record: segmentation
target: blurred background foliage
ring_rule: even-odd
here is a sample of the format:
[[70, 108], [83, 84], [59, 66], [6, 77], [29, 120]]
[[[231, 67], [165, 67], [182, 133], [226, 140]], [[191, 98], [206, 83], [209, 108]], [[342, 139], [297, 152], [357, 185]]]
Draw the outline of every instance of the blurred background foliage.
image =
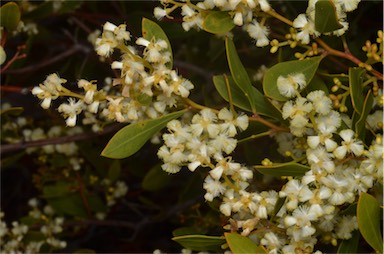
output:
[[[84, 128], [84, 139], [77, 142], [80, 157], [84, 160], [81, 171], [72, 172], [68, 170], [68, 157], [60, 153], [48, 159], [42, 150], [31, 153], [18, 149], [8, 152], [2, 150], [1, 167], [1, 208], [8, 223], [21, 218], [28, 213], [28, 200], [36, 196], [50, 204], [55, 204], [51, 196], [58, 193], [65, 198], [75, 195], [64, 206], [56, 203], [56, 211], [67, 217], [61, 238], [67, 241], [67, 247], [60, 252], [73, 252], [79, 249], [91, 249], [98, 253], [151, 252], [155, 249], [171, 252], [180, 252], [180, 246], [171, 240], [172, 236], [192, 233], [222, 235], [222, 228], [227, 222], [218, 210], [218, 204], [204, 202], [202, 184], [206, 171], [192, 173], [186, 170], [176, 175], [168, 175], [162, 171], [156, 154], [159, 146], [148, 144], [136, 154], [127, 159], [116, 161], [98, 156], [114, 132], [98, 136], [85, 136], [92, 131]], [[25, 1], [16, 1], [21, 11], [21, 20], [26, 24], [33, 22], [37, 24], [38, 34], [6, 32], [6, 38], [2, 35], [8, 60], [18, 52], [27, 56], [15, 61], [1, 74], [1, 102], [24, 108], [20, 115], [27, 118], [31, 129], [41, 127], [46, 131], [53, 125], [65, 125], [54, 106], [48, 111], [42, 110], [37, 99], [30, 94], [29, 90], [44, 80], [49, 73], [57, 73], [68, 81], [68, 87], [75, 88], [77, 79], [98, 80], [98, 84], [103, 84], [105, 77], [115, 77], [108, 60], [101, 62], [87, 39], [88, 35], [108, 21], [118, 25], [124, 23], [134, 39], [141, 36], [141, 21], [143, 17], [154, 20], [152, 10], [160, 3], [153, 1], [62, 1], [59, 11], [54, 10], [55, 1], [35, 1], [28, 3], [36, 7], [29, 11]], [[202, 104], [215, 107], [227, 105], [215, 91], [212, 81], [213, 74], [229, 73], [223, 39], [203, 31], [192, 30], [186, 33], [182, 28], [179, 17], [158, 22], [169, 38], [174, 54], [174, 66], [180, 74], [192, 81], [196, 87], [190, 98]], [[361, 49], [367, 39], [375, 41], [377, 29], [382, 29], [382, 1], [362, 1], [357, 10], [349, 15], [350, 29], [347, 34], [349, 46], [352, 53], [362, 59], [366, 58]], [[293, 50], [286, 46], [273, 56], [269, 52], [269, 47], [257, 48], [249, 37], [240, 29], [234, 29], [235, 41], [240, 58], [252, 77], [262, 65], [270, 66], [282, 60], [295, 59]], [[110, 208], [104, 220], [94, 220], [94, 212], [107, 212], [106, 201], [102, 194], [108, 191], [97, 185], [92, 185], [89, 181], [91, 175], [101, 179], [120, 180], [126, 182], [129, 191]], [[237, 161], [257, 164], [268, 155], [275, 154], [276, 146], [268, 137], [239, 146], [235, 155]], [[307, 7], [307, 1], [271, 1], [272, 8], [292, 20]], [[3, 148], [8, 142], [6, 138], [10, 136], [21, 137], [19, 132], [2, 131], [1, 139]], [[80, 196], [81, 187], [65, 194], [70, 182], [76, 186], [82, 182], [87, 194]], [[341, 48], [340, 41], [332, 37], [324, 37], [325, 41], [335, 48]], [[276, 31], [286, 32], [286, 27], [276, 20], [269, 24]], [[14, 121], [18, 117], [11, 114], [2, 114], [2, 124]], [[264, 178], [263, 182], [256, 182], [257, 189], [271, 188], [270, 183]], [[331, 67], [336, 73], [345, 72], [343, 64]], [[277, 190], [282, 183], [274, 181]], [[262, 127], [255, 124], [250, 130]], [[261, 87], [260, 83], [254, 82], [256, 87]], [[91, 212], [87, 211], [87, 205], [91, 206]], [[80, 207], [72, 207], [77, 202]], [[84, 197], [89, 200], [84, 203]]]

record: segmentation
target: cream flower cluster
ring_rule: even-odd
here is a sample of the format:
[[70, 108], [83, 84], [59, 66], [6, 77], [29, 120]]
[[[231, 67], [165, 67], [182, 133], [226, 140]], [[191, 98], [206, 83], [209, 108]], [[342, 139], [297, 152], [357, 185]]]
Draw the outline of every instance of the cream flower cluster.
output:
[[206, 0], [199, 2], [195, 5], [191, 2], [162, 0], [163, 8], [157, 6], [154, 10], [154, 14], [157, 19], [161, 19], [166, 16], [169, 16], [176, 8], [180, 7], [183, 18], [182, 26], [186, 32], [193, 28], [199, 29], [203, 27], [204, 16], [207, 10], [219, 10], [228, 12], [232, 18], [235, 25], [240, 26], [248, 33], [251, 38], [255, 39], [256, 46], [261, 47], [265, 46], [269, 44], [268, 33], [269, 35], [269, 29], [264, 24], [264, 22], [259, 22], [257, 18], [259, 17], [258, 13], [262, 12], [266, 12], [271, 9], [267, 0]]
[[[78, 153], [78, 147], [75, 142], [68, 142], [68, 143], [49, 145], [45, 145], [40, 148], [34, 147], [28, 148], [26, 149], [27, 153], [32, 153], [36, 152], [41, 151], [48, 155], [57, 154], [61, 154], [67, 156], [70, 167], [74, 170], [80, 170], [82, 166], [83, 160]], [[66, 129], [62, 126], [53, 126], [47, 131], [45, 131], [41, 128], [30, 129], [26, 128], [21, 131], [25, 141], [30, 141], [43, 140], [47, 139], [56, 138], [66, 135], [70, 136], [82, 133], [83, 131], [80, 127], [76, 127], [71, 129]]]
[[[189, 125], [178, 120], [172, 120], [167, 125], [169, 132], [163, 135], [164, 145], [158, 150], [158, 155], [164, 162], [162, 169], [169, 173], [175, 173], [179, 172], [182, 166], [187, 166], [190, 171], [195, 171], [199, 166], [208, 167], [212, 167], [211, 175], [215, 180], [219, 180], [224, 170], [221, 164], [228, 167], [229, 172], [238, 171], [241, 167], [237, 163], [235, 169], [230, 166], [231, 159], [224, 156], [231, 154], [237, 145], [237, 141], [234, 137], [238, 132], [237, 128], [244, 131], [248, 126], [248, 117], [245, 115], [234, 116], [232, 112], [225, 108], [216, 113], [212, 110], [207, 108], [202, 110], [193, 116]], [[218, 162], [215, 167], [214, 161]]]
[[[3, 253], [39, 253], [43, 247], [49, 247], [56, 250], [66, 248], [66, 242], [59, 239], [57, 237], [63, 230], [64, 218], [56, 216], [52, 207], [47, 205], [41, 210], [39, 207], [39, 203], [37, 199], [31, 199], [28, 203], [31, 208], [29, 215], [32, 219], [34, 219], [39, 226], [39, 232], [34, 229], [30, 229], [27, 225], [16, 221], [12, 222], [12, 227], [8, 227], [4, 221], [3, 222], [4, 213], [0, 211], [0, 247]], [[41, 240], [29, 240], [24, 242], [24, 239], [29, 232], [36, 234], [41, 234]]]
[[[148, 40], [142, 37], [137, 39], [134, 46], [128, 45], [131, 37], [124, 24], [117, 26], [107, 21], [103, 27], [103, 33], [95, 42], [95, 50], [102, 57], [109, 57], [118, 49], [121, 55], [121, 60], [112, 62], [111, 68], [121, 73], [103, 88], [99, 90], [95, 81], [80, 79], [77, 83], [78, 88], [84, 90], [82, 95], [69, 90], [62, 85], [67, 82], [56, 74], [49, 75], [45, 81], [37, 87], [33, 88], [32, 93], [39, 98], [43, 100], [41, 106], [45, 109], [49, 108], [52, 101], [60, 97], [70, 97], [67, 103], [63, 103], [57, 108], [66, 120], [67, 126], [75, 126], [79, 114], [84, 112], [85, 117], [82, 123], [97, 124], [97, 120], [91, 115], [96, 115], [104, 120], [122, 122], [133, 122], [149, 118], [156, 118], [167, 113], [169, 108], [176, 107], [178, 102], [182, 98], [187, 98], [194, 86], [190, 81], [178, 75], [176, 71], [169, 68], [172, 58], [168, 43], [161, 39], [154, 39]], [[94, 129], [99, 129], [96, 125]]]
[[[311, 36], [317, 37], [321, 34], [315, 30], [315, 6], [318, 0], [310, 0], [305, 14], [299, 14], [293, 22], [293, 27], [298, 30], [296, 37], [297, 40], [304, 44], [309, 44]], [[349, 25], [346, 19], [347, 17], [346, 13], [355, 10], [361, 0], [337, 0], [333, 1], [338, 19], [338, 21], [342, 26], [342, 28], [327, 34], [331, 34], [339, 36], [343, 35], [348, 29]]]
[[364, 149], [363, 142], [357, 138], [355, 132], [351, 129], [340, 129], [342, 121], [341, 115], [336, 111], [332, 109], [332, 102], [324, 92], [319, 90], [308, 93], [306, 97], [301, 96], [300, 91], [307, 85], [301, 74], [292, 74], [287, 77], [278, 77], [278, 89], [282, 95], [291, 98], [282, 107], [282, 114], [284, 119], [289, 119], [291, 133], [277, 135], [276, 139], [279, 144], [279, 151], [284, 155], [293, 155], [297, 158], [304, 158], [310, 169], [302, 178], [289, 180], [278, 194], [279, 198], [285, 198], [285, 203], [277, 214], [278, 228], [283, 229], [285, 233], [279, 233], [279, 230], [265, 234], [261, 243], [268, 247], [272, 246], [283, 253], [293, 253], [299, 251], [306, 253], [313, 252], [313, 248], [320, 236], [327, 237], [333, 241], [340, 239], [348, 239], [352, 237], [351, 232], [357, 229], [356, 216], [340, 215], [340, 208], [356, 201], [361, 192], [367, 192], [377, 182], [383, 183], [383, 156], [384, 152], [381, 135], [377, 134], [368, 150]]

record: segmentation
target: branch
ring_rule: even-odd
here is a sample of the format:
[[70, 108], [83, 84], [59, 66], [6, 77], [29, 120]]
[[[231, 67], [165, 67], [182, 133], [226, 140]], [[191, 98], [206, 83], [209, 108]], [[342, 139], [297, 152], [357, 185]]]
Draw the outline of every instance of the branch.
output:
[[[327, 45], [324, 41], [319, 38], [315, 38], [316, 42], [323, 47], [324, 50], [330, 55], [332, 55], [347, 59], [359, 66], [365, 65], [363, 62], [350, 53], [349, 54], [349, 50], [346, 52], [339, 51], [334, 49]], [[369, 70], [372, 74], [378, 78], [378, 79], [383, 80], [383, 74], [382, 74], [376, 70], [372, 69], [373, 70]]]
[[56, 138], [40, 140], [25, 142], [23, 142], [12, 144], [1, 145], [0, 150], [0, 155], [7, 153], [16, 151], [23, 150], [30, 147], [37, 147], [54, 144], [60, 144], [89, 139], [107, 134], [108, 133], [116, 131], [120, 129], [124, 124], [113, 124], [105, 127], [103, 131], [97, 133], [89, 132], [74, 135], [70, 136], [65, 136]]
[[80, 51], [81, 51], [85, 53], [89, 53], [90, 51], [88, 48], [80, 44], [75, 44], [75, 45], [64, 52], [38, 64], [34, 64], [23, 68], [6, 70], [4, 73], [11, 74], [23, 74], [28, 72], [32, 72], [43, 68], [47, 66], [51, 65], [56, 62], [60, 61]]
[[179, 68], [187, 70], [195, 73], [201, 76], [209, 83], [213, 82], [212, 81], [212, 79], [213, 73], [209, 72], [205, 69], [199, 67], [190, 63], [178, 60], [174, 60], [174, 64], [176, 68]]

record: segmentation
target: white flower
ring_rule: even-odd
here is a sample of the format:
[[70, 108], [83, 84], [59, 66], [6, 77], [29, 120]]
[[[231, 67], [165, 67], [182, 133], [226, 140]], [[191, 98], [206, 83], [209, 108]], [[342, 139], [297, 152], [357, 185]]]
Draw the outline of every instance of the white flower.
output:
[[63, 113], [64, 117], [67, 118], [66, 122], [67, 126], [71, 126], [71, 127], [76, 125], [76, 119], [78, 114], [80, 114], [83, 109], [83, 102], [80, 100], [76, 102], [75, 103], [75, 99], [71, 98], [68, 99], [69, 103], [64, 103], [59, 106], [58, 109], [59, 112]]
[[190, 17], [191, 17], [195, 15], [195, 11], [192, 8], [185, 4], [186, 5], [183, 5], [181, 9], [182, 9], [181, 15], [182, 14], [183, 16]]
[[269, 40], [267, 36], [269, 32], [267, 27], [265, 26], [261, 26], [256, 20], [252, 20], [254, 21], [250, 24], [246, 26], [246, 30], [251, 38], [255, 39], [256, 41], [256, 46], [261, 47], [265, 46], [269, 44]]
[[97, 88], [96, 84], [93, 84], [92, 81], [90, 82], [84, 79], [80, 79], [78, 82], [78, 86], [79, 88], [83, 88], [86, 93], [84, 98], [84, 102], [91, 104], [93, 101], [93, 97]]
[[344, 11], [348, 12], [352, 11], [356, 9], [358, 5], [361, 0], [336, 0], [336, 3], [341, 6]]
[[247, 129], [249, 123], [248, 121], [248, 117], [245, 115], [239, 115], [235, 120], [233, 113], [229, 110], [226, 108], [224, 108], [219, 111], [218, 118], [225, 121], [225, 122], [221, 124], [222, 130], [222, 131], [227, 133], [229, 137], [234, 137], [237, 133], [236, 127], [240, 127], [238, 128], [243, 131], [243, 130]]
[[233, 19], [234, 24], [238, 26], [242, 26], [243, 24], [243, 16], [241, 12], [236, 12]]
[[231, 138], [229, 138], [227, 134], [220, 133], [222, 134], [218, 134], [214, 139], [209, 142], [209, 144], [216, 152], [220, 152], [223, 151], [227, 154], [229, 154], [233, 152], [237, 145], [237, 139]]
[[103, 30], [106, 31], [108, 31], [113, 32], [117, 26], [110, 22], [106, 22], [103, 26]]
[[32, 88], [32, 94], [36, 95], [39, 99], [43, 99], [41, 106], [45, 109], [47, 109], [50, 107], [51, 101], [57, 98], [62, 90], [62, 84], [66, 83], [66, 80], [61, 78], [56, 74], [55, 73], [47, 76], [46, 80], [41, 84], [37, 87]]
[[262, 11], [267, 12], [271, 9], [271, 8], [267, 0], [258, 0], [258, 2]]
[[338, 238], [343, 239], [350, 239], [352, 236], [352, 231], [358, 229], [358, 225], [356, 216], [342, 216], [340, 220], [336, 225], [336, 234]]
[[166, 16], [167, 14], [167, 13], [166, 9], [163, 9], [159, 7], [155, 7], [154, 10], [154, 15], [156, 19], [160, 20]]
[[281, 76], [278, 77], [277, 82], [277, 86], [280, 93], [280, 94], [284, 96], [284, 97], [291, 98], [296, 96], [297, 92], [299, 92], [307, 86], [305, 76], [303, 73], [297, 73], [295, 74], [289, 74], [289, 75], [285, 77]]
[[322, 90], [316, 90], [318, 91], [314, 91], [310, 92], [307, 96], [307, 99], [312, 102], [314, 109], [316, 112], [322, 115], [326, 115], [329, 113], [330, 113], [332, 106], [332, 102], [330, 98], [328, 98]]
[[162, 168], [165, 172], [173, 174], [179, 172], [181, 168], [179, 165], [172, 163], [165, 163], [161, 166]]
[[213, 199], [213, 198], [217, 197], [221, 194], [223, 194], [226, 188], [223, 185], [220, 181], [216, 180], [215, 180], [209, 176], [208, 175], [205, 179], [203, 186], [203, 187], [207, 192], [204, 197], [208, 201], [212, 201]]
[[352, 153], [357, 156], [363, 155], [362, 154], [364, 150], [364, 147], [361, 141], [354, 138], [355, 134], [353, 130], [349, 129], [345, 129], [347, 130], [341, 130], [339, 134], [342, 139], [343, 139], [342, 144], [342, 145], [335, 149], [333, 153], [337, 159], [343, 159], [346, 155], [348, 153]]
[[214, 123], [217, 121], [217, 117], [215, 113], [212, 110], [208, 109], [204, 109], [200, 111], [200, 114], [195, 114], [192, 119], [191, 130], [194, 135], [199, 136], [205, 131], [208, 133], [210, 138], [214, 138], [219, 134], [220, 130], [220, 126]]
[[376, 110], [375, 112], [367, 116], [366, 123], [369, 127], [373, 129], [374, 131], [379, 130], [383, 128], [383, 110]]
[[125, 41], [129, 41], [131, 36], [129, 31], [126, 31], [126, 25], [124, 24], [122, 24], [113, 30], [115, 31], [113, 31], [117, 40], [120, 41], [124, 42]]
[[305, 14], [299, 14], [293, 22], [293, 27], [294, 27], [301, 30], [297, 33], [296, 38], [304, 44], [309, 44], [310, 40], [310, 35], [316, 34], [315, 35], [319, 34], [315, 31], [315, 29], [313, 21], [308, 19]]

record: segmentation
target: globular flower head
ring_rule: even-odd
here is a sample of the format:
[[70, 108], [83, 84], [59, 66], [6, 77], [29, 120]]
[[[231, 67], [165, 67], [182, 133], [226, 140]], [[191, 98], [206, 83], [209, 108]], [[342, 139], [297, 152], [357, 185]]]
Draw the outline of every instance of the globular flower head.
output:
[[59, 112], [63, 113], [64, 117], [68, 118], [67, 119], [66, 122], [67, 126], [71, 126], [72, 127], [76, 125], [76, 121], [77, 115], [81, 113], [83, 109], [84, 104], [83, 103], [80, 99], [76, 102], [73, 98], [70, 98], [68, 99], [69, 103], [64, 103], [59, 106], [58, 109]]
[[277, 80], [277, 87], [281, 95], [288, 98], [292, 98], [296, 96], [296, 94], [306, 87], [307, 84], [306, 81], [305, 75], [302, 73], [297, 73], [295, 74], [290, 74], [285, 77], [283, 76], [279, 76]]
[[352, 153], [356, 156], [358, 156], [362, 155], [364, 151], [364, 147], [362, 141], [354, 138], [355, 134], [354, 130], [349, 129], [345, 129], [345, 130], [340, 131], [339, 135], [343, 140], [341, 146], [337, 147], [333, 152], [335, 156], [338, 159], [344, 159], [347, 153]]

